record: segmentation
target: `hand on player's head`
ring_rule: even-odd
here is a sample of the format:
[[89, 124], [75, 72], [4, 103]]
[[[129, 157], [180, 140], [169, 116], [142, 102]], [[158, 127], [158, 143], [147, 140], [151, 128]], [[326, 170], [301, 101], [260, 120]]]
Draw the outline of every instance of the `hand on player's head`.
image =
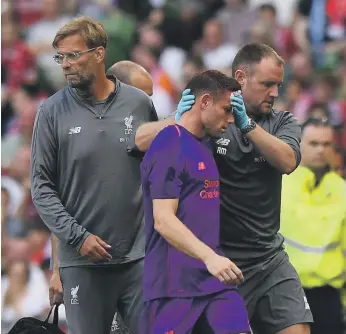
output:
[[237, 92], [232, 93], [230, 97], [230, 103], [232, 106], [232, 110], [234, 117], [236, 126], [240, 129], [241, 129], [245, 128], [248, 124], [248, 118], [245, 105], [244, 102], [242, 94], [241, 96], [241, 91], [237, 91]]
[[191, 109], [195, 102], [195, 97], [194, 95], [190, 95], [191, 89], [185, 89], [182, 94], [181, 100], [179, 102], [176, 115], [175, 114], [175, 118], [176, 122], [178, 122], [183, 114], [187, 111]]

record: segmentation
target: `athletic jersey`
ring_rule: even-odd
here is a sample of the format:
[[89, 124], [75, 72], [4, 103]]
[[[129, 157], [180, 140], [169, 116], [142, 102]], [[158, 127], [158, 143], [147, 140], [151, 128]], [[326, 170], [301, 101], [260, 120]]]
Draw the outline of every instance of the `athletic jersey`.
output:
[[153, 199], [179, 199], [179, 204], [176, 215], [196, 236], [200, 240], [206, 244], [216, 252], [220, 254], [219, 245], [219, 177], [217, 168], [211, 152], [202, 140], [198, 139], [184, 128], [177, 125], [167, 127], [158, 134], [146, 154], [141, 167], [145, 218], [146, 254], [144, 270], [144, 292], [145, 300], [167, 297], [190, 297], [206, 295], [229, 288], [208, 272], [204, 263], [178, 250], [168, 243], [154, 228], [153, 207], [152, 203]]
[[[220, 237], [223, 252], [242, 269], [253, 264], [269, 258], [282, 249], [283, 237], [278, 233], [280, 226], [281, 189], [282, 173], [267, 162], [259, 150], [237, 129], [235, 125], [231, 124], [222, 137], [212, 141], [215, 160], [220, 174], [220, 194], [221, 206], [220, 219], [221, 228]], [[288, 144], [295, 153], [297, 166], [300, 162], [301, 157], [300, 150], [300, 141], [301, 129], [295, 117], [290, 112], [278, 112], [273, 110], [271, 113], [257, 122], [264, 130]]]

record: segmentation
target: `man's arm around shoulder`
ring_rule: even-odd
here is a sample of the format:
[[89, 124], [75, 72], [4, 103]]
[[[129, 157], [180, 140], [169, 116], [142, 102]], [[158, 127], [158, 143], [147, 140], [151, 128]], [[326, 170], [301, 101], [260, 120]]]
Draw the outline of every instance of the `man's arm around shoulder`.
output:
[[162, 130], [169, 125], [176, 123], [175, 122], [174, 117], [172, 116], [166, 119], [154, 122], [150, 122], [140, 125], [136, 132], [135, 139], [135, 144], [139, 151], [144, 152], [146, 152], [152, 142], [158, 133]]

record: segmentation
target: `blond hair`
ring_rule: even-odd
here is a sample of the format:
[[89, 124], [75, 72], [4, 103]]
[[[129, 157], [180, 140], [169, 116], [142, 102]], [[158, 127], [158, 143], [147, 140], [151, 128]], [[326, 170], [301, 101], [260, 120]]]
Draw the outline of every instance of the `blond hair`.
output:
[[59, 42], [67, 37], [74, 35], [79, 35], [85, 42], [88, 48], [105, 47], [103, 48], [107, 48], [108, 36], [103, 26], [103, 25], [89, 17], [83, 16], [72, 19], [73, 20], [61, 27], [55, 36], [52, 45], [55, 48], [57, 48]]

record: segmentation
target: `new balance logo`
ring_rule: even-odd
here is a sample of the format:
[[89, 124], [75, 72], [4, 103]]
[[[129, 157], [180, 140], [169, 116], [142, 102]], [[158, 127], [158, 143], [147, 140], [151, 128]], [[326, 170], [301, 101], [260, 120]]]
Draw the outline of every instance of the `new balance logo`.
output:
[[68, 133], [69, 135], [76, 134], [80, 133], [81, 129], [81, 127], [73, 127], [69, 129], [69, 133]]
[[227, 149], [222, 147], [217, 147], [217, 153], [222, 155], [226, 155], [227, 153]]
[[71, 288], [71, 305], [77, 305], [79, 304], [78, 295], [79, 285], [74, 288]]
[[220, 145], [225, 146], [229, 145], [230, 141], [229, 139], [221, 138], [217, 140], [216, 143], [216, 144]]

